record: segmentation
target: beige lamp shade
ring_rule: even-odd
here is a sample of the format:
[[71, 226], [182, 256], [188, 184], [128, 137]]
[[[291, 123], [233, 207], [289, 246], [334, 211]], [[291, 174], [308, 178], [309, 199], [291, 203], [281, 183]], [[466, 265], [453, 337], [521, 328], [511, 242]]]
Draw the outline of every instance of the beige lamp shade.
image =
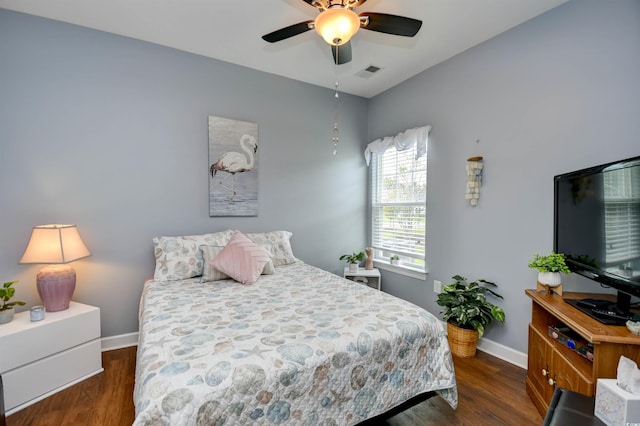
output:
[[47, 312], [54, 312], [64, 310], [68, 308], [75, 289], [76, 279], [75, 270], [69, 265], [63, 265], [91, 254], [84, 244], [75, 225], [64, 225], [53, 224], [34, 227], [27, 247], [19, 264], [34, 263], [49, 264], [41, 269], [36, 278], [36, 284], [38, 292]]
[[86, 257], [91, 255], [89, 251], [82, 240], [75, 225], [48, 224], [34, 227], [27, 247], [19, 263], [24, 264], [32, 263], [49, 264], [55, 264], [66, 263]]
[[317, 32], [328, 43], [335, 46], [342, 45], [348, 42], [351, 38], [357, 32], [360, 27], [360, 19], [358, 15], [348, 8], [336, 7], [324, 11], [317, 16], [314, 25]]

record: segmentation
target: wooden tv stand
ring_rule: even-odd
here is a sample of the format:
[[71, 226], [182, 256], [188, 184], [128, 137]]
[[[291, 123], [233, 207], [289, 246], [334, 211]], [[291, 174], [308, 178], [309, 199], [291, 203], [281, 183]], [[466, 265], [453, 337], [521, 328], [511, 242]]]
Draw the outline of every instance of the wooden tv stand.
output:
[[[556, 386], [589, 396], [595, 396], [597, 378], [615, 378], [618, 362], [621, 355], [631, 359], [640, 365], [640, 336], [632, 334], [625, 326], [605, 325], [590, 317], [563, 300], [563, 298], [576, 299], [591, 298], [615, 300], [615, 295], [565, 292], [562, 296], [539, 293], [531, 288], [524, 292], [532, 299], [532, 315], [529, 327], [528, 352], [528, 367], [526, 379], [526, 390], [541, 415], [545, 415]], [[548, 333], [548, 326], [566, 326], [579, 334], [594, 345], [592, 362], [550, 337]]]

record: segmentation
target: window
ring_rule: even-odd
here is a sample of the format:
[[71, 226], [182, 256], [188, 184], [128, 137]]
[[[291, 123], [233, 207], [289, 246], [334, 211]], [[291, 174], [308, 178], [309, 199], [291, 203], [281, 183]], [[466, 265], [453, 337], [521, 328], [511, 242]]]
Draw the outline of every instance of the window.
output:
[[371, 167], [372, 176], [371, 191], [371, 245], [374, 250], [374, 259], [388, 263], [392, 255], [398, 255], [402, 267], [426, 273], [425, 252], [426, 218], [427, 155], [416, 158], [420, 146], [414, 144], [411, 148], [399, 151], [392, 145], [378, 155], [373, 156]]
[[640, 167], [631, 167], [625, 169], [611, 170], [604, 174], [605, 229], [606, 253], [606, 262], [608, 266], [615, 266], [621, 269], [627, 268], [632, 269], [632, 262], [640, 258], [640, 208], [638, 202], [640, 198]]

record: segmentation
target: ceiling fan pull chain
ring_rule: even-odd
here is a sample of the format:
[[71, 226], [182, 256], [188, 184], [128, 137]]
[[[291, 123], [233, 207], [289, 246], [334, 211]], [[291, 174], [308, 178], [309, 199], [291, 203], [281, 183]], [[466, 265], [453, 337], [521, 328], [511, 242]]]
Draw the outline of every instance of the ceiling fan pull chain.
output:
[[[333, 156], [337, 155], [337, 147], [339, 140], [339, 124], [338, 120], [339, 116], [339, 93], [338, 91], [339, 87], [337, 67], [337, 64], [334, 64], [335, 78], [336, 76], [335, 85], [335, 92], [334, 99], [335, 97], [334, 112], [333, 135], [332, 141], [334, 146], [333, 149]], [[336, 46], [336, 58], [338, 57], [338, 53], [339, 49]]]
[[334, 147], [333, 152], [333, 156], [337, 155], [337, 147], [339, 140], [339, 125], [338, 120], [339, 114], [338, 110], [339, 106], [338, 104], [339, 96], [338, 90], [339, 84], [336, 79], [335, 86], [335, 117], [333, 125], [333, 143]]

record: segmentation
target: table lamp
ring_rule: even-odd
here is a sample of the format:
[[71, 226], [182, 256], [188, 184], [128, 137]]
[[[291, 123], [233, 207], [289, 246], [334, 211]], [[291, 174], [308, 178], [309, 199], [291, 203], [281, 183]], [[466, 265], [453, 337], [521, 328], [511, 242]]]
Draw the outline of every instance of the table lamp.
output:
[[37, 275], [36, 281], [38, 293], [47, 311], [54, 312], [68, 309], [75, 288], [76, 278], [75, 270], [68, 263], [91, 255], [79, 235], [76, 225], [49, 224], [49, 225], [34, 226], [28, 245], [19, 263], [24, 264], [31, 264], [36, 263], [49, 264], [41, 269]]

